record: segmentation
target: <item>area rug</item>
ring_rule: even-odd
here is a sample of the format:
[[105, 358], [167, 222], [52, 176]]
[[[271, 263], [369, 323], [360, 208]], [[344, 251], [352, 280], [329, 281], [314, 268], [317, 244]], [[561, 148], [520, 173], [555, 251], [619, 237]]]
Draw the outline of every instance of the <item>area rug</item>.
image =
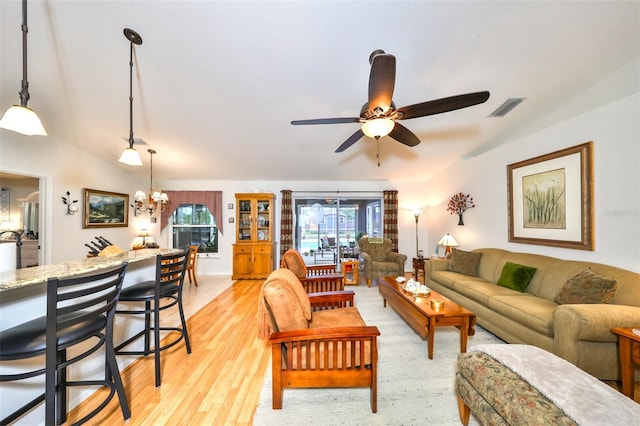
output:
[[[381, 333], [378, 342], [379, 361], [378, 366], [378, 413], [372, 413], [370, 406], [370, 392], [369, 388], [345, 389], [284, 389], [283, 408], [279, 410], [272, 410], [271, 385], [271, 370], [268, 368], [254, 420], [254, 425], [299, 425], [303, 424], [326, 425], [354, 424], [375, 425], [460, 425], [454, 386], [455, 365], [460, 343], [459, 331], [453, 327], [438, 328], [435, 333], [434, 359], [428, 360], [426, 342], [416, 333], [389, 307], [385, 308], [377, 287], [354, 286], [347, 288], [356, 291], [355, 303], [367, 324], [377, 326]], [[478, 344], [505, 343], [480, 327], [476, 326], [476, 334], [468, 338], [468, 347]], [[478, 424], [472, 417], [470, 424]]]

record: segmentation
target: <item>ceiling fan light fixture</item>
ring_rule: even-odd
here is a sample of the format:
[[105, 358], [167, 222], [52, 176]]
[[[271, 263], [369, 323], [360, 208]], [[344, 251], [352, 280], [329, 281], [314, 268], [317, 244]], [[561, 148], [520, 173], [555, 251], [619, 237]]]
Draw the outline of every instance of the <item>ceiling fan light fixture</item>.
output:
[[389, 134], [393, 129], [395, 125], [394, 121], [388, 118], [378, 118], [371, 120], [365, 121], [362, 125], [362, 130], [365, 135], [371, 138], [378, 138], [383, 137]]
[[46, 137], [47, 133], [35, 111], [25, 106], [13, 105], [5, 113], [0, 121], [0, 127], [9, 130], [29, 136], [37, 135]]

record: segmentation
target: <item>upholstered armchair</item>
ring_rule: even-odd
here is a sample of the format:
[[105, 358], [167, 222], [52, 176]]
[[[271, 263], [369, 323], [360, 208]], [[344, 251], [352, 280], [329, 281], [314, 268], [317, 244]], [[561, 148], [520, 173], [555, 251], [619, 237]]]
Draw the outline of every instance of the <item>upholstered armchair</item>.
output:
[[319, 265], [306, 265], [303, 258], [298, 251], [294, 249], [289, 249], [282, 257], [280, 266], [290, 270], [296, 275], [307, 293], [334, 291], [340, 291], [344, 290], [344, 278], [342, 274], [337, 273], [335, 264]]
[[284, 388], [370, 387], [371, 412], [377, 412], [377, 337], [380, 333], [377, 327], [366, 325], [357, 308], [353, 306], [354, 291], [313, 293], [307, 294], [293, 272], [284, 267], [271, 273], [262, 287], [258, 306], [259, 334], [261, 338], [267, 339], [272, 349], [272, 409], [282, 409]]
[[392, 240], [385, 238], [377, 238], [364, 236], [359, 240], [360, 251], [360, 255], [364, 262], [364, 275], [367, 281], [367, 285], [371, 287], [371, 280], [384, 276], [404, 276], [404, 266], [407, 259], [406, 255], [392, 252]]

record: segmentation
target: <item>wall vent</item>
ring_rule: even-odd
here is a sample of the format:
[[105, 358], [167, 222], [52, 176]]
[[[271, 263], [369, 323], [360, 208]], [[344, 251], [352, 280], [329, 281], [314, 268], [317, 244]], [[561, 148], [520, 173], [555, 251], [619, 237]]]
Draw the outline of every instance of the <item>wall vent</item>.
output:
[[[135, 138], [134, 136], [134, 145], [137, 146], [144, 146], [149, 145], [141, 138]], [[121, 138], [127, 142], [130, 140], [128, 139], [130, 138], [126, 137]]]
[[513, 109], [521, 103], [525, 98], [509, 98], [500, 106], [487, 117], [502, 117], [509, 113]]

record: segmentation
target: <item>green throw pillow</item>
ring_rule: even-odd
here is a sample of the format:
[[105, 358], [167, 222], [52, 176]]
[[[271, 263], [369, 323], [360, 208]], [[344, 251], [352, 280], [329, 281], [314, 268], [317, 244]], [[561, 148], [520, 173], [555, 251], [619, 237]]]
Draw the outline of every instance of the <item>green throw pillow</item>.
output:
[[497, 284], [501, 286], [522, 292], [524, 292], [529, 284], [534, 275], [537, 270], [537, 268], [530, 267], [510, 262], [506, 262], [504, 266], [500, 277]]
[[478, 252], [470, 252], [452, 248], [451, 260], [447, 265], [447, 270], [473, 276], [478, 276], [478, 268], [482, 253]]
[[615, 294], [617, 290], [617, 280], [604, 277], [596, 273], [589, 269], [580, 272], [567, 280], [553, 300], [559, 304], [596, 304], [607, 303]]

